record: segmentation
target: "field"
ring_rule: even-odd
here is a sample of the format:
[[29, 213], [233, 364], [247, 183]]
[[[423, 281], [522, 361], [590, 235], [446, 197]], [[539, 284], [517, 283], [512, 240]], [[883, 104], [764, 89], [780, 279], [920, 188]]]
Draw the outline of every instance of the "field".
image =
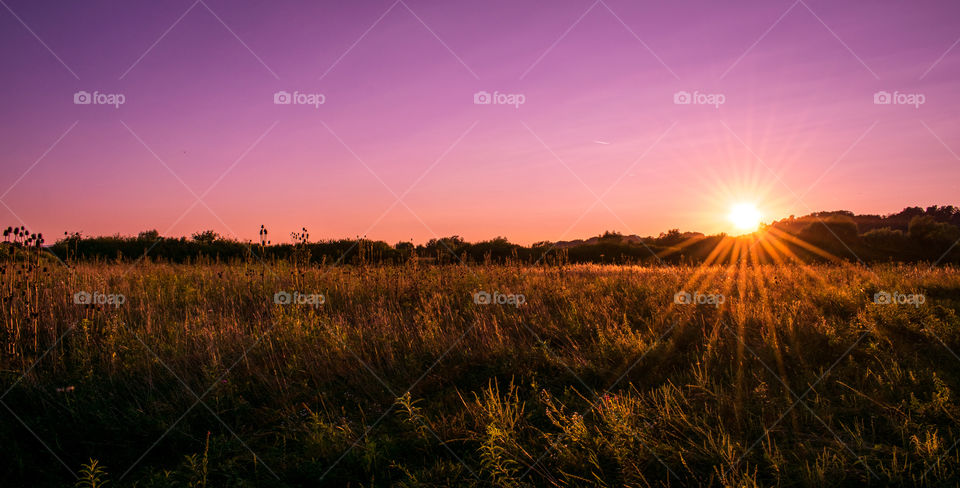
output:
[[[69, 269], [55, 262], [23, 259], [3, 263], [0, 441], [4, 447], [0, 476], [5, 486], [139, 486], [815, 486], [858, 485], [956, 486], [960, 477], [960, 317], [960, 269], [921, 266], [789, 265], [685, 267], [474, 265], [392, 265], [298, 266], [287, 261], [179, 264], [114, 262], [77, 263]], [[891, 303], [874, 303], [878, 293], [890, 293]], [[303, 303], [313, 294], [322, 295], [322, 304]]]

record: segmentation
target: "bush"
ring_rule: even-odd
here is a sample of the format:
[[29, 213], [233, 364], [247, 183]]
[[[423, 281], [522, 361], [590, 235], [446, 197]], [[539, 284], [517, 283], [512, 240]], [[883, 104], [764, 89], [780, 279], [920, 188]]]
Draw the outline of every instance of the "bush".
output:
[[844, 215], [832, 215], [818, 220], [807, 225], [800, 233], [807, 239], [816, 242], [834, 242], [838, 239], [844, 243], [856, 242], [859, 238], [858, 227], [856, 223], [851, 217]]
[[960, 239], [960, 228], [950, 224], [936, 221], [932, 216], [927, 215], [923, 216], [918, 216], [911, 219], [908, 230], [910, 238], [925, 244], [940, 246], [944, 245], [949, 246]]
[[876, 248], [891, 250], [900, 250], [909, 246], [909, 240], [903, 231], [886, 228], [875, 229], [867, 232], [860, 237], [869, 245]]

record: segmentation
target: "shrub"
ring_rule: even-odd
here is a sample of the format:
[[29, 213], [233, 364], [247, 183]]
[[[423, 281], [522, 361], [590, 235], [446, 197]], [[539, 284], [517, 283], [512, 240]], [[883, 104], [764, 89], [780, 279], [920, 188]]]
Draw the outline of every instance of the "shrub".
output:
[[860, 237], [869, 245], [877, 248], [894, 250], [899, 249], [903, 249], [909, 245], [909, 240], [905, 234], [901, 231], [888, 228], [875, 229], [867, 232]]
[[960, 239], [960, 228], [947, 223], [937, 222], [932, 216], [926, 215], [912, 218], [909, 225], [909, 237], [922, 243], [939, 246], [944, 245], [948, 246]]

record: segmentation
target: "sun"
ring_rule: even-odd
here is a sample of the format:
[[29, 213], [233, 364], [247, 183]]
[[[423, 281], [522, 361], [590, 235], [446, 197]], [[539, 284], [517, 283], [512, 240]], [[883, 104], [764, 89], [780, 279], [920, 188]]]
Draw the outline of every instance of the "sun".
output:
[[760, 224], [761, 219], [761, 215], [754, 204], [748, 203], [739, 203], [732, 206], [728, 215], [728, 219], [732, 223], [736, 230], [748, 233], [757, 230]]

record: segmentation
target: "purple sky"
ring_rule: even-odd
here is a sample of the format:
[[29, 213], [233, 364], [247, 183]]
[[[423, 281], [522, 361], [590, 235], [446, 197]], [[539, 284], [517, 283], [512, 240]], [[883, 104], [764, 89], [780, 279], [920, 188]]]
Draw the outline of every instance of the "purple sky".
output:
[[[255, 239], [261, 223], [277, 238], [306, 225], [314, 239], [366, 236], [392, 242], [458, 234], [471, 241], [503, 235], [518, 243], [586, 237], [610, 230], [647, 235], [676, 227], [707, 232], [731, 231], [724, 217], [733, 202], [754, 201], [767, 220], [819, 210], [847, 209], [860, 213], [891, 213], [909, 205], [958, 204], [960, 176], [960, 94], [960, 4], [954, 1], [644, 2], [617, 0], [563, 2], [461, 1], [294, 2], [276, 1], [61, 2], [4, 0], [0, 4], [0, 125], [0, 224], [25, 226], [54, 237], [68, 230], [88, 234], [133, 234], [151, 227], [174, 237], [210, 227], [227, 236]], [[274, 104], [275, 91], [324, 95], [323, 105]], [[523, 105], [474, 104], [477, 91], [523, 95]], [[77, 91], [124, 96], [122, 106], [73, 103]], [[674, 103], [679, 91], [701, 95], [697, 101], [723, 99], [722, 105]], [[873, 103], [878, 90], [900, 95], [894, 102], [924, 101], [921, 105]]]

